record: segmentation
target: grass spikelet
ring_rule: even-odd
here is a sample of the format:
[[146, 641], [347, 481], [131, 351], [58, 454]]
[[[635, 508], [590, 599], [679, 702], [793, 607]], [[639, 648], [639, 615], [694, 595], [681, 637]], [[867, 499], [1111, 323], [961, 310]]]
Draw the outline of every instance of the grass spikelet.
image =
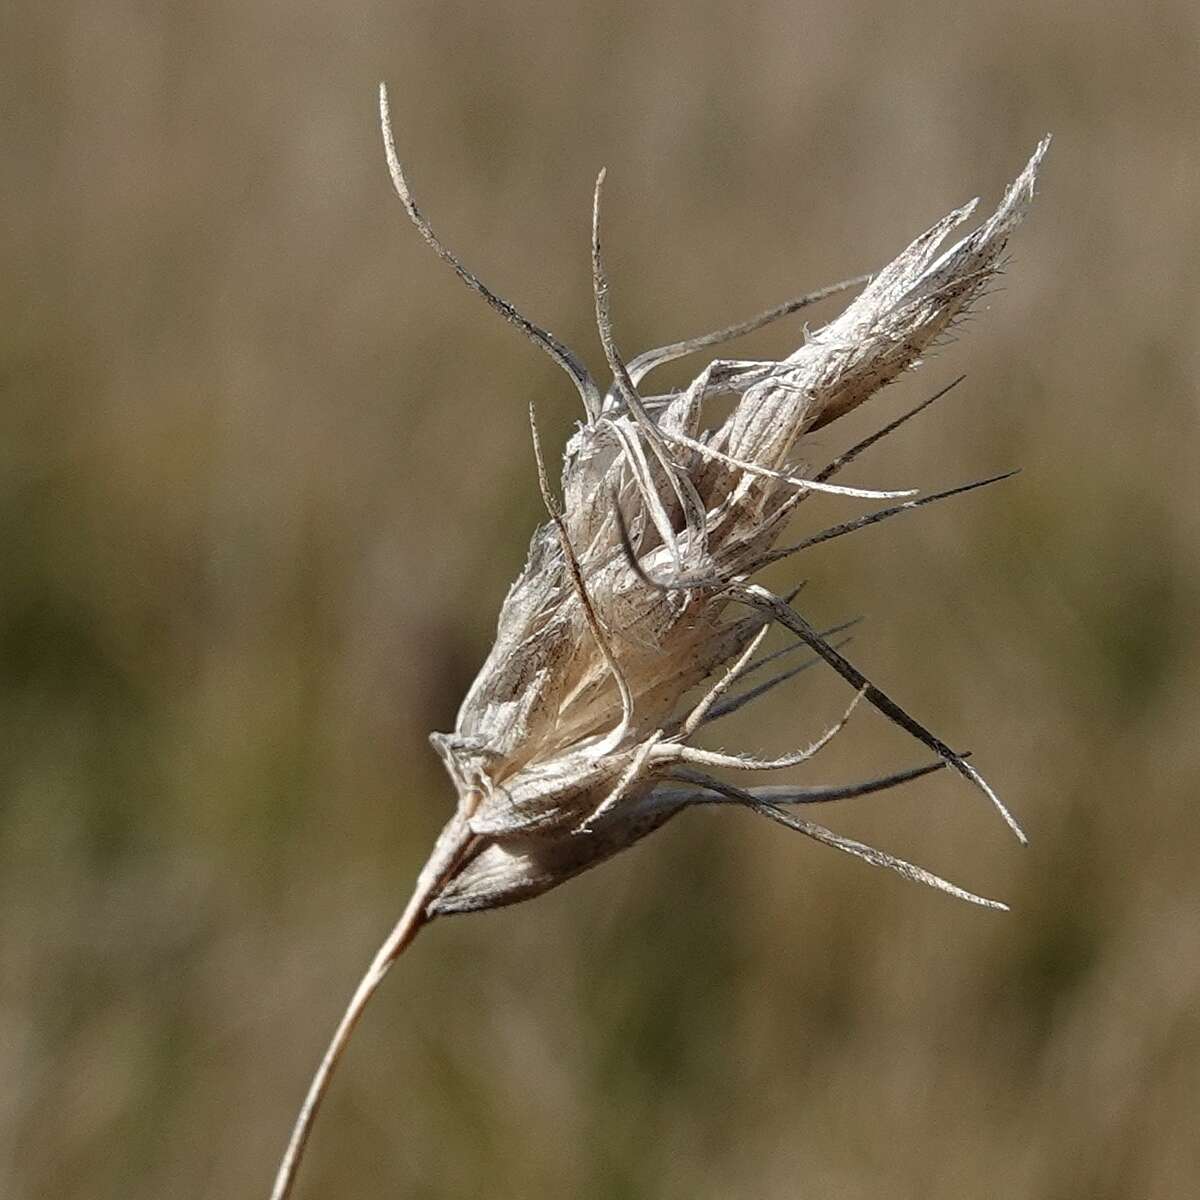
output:
[[[565, 449], [559, 502], [552, 489], [531, 409], [534, 461], [549, 520], [533, 534], [527, 561], [501, 607], [494, 646], [462, 704], [454, 731], [431, 735], [456, 791], [456, 804], [403, 915], [359, 985], [315, 1076], [276, 1179], [272, 1200], [289, 1196], [313, 1119], [357, 1020], [391, 965], [420, 929], [437, 916], [492, 908], [537, 896], [628, 847], [691, 806], [734, 803], [843, 852], [981, 906], [1005, 907], [795, 814], [801, 806], [871, 795], [948, 766], [981, 790], [1020, 839], [1021, 829], [975, 767], [852, 665], [832, 631], [819, 632], [792, 603], [751, 581], [764, 564], [994, 479], [922, 497], [907, 489], [853, 489], [831, 482], [842, 468], [917, 411], [905, 415], [814, 473], [805, 466], [805, 437], [859, 407], [910, 367], [970, 309], [996, 275], [1010, 236], [1030, 204], [1046, 138], [985, 222], [943, 250], [951, 231], [970, 218], [976, 202], [950, 212], [875, 274], [810, 293], [727, 328], [625, 359], [618, 346], [601, 238], [602, 172], [594, 195], [592, 257], [597, 326], [613, 382], [603, 392], [577, 355], [481, 282], [441, 241], [417, 206], [391, 136], [386, 90], [381, 87], [379, 116], [394, 190], [423, 238], [466, 283], [564, 369], [580, 396], [584, 418]], [[692, 739], [708, 723], [755, 700], [814, 662], [827, 664], [851, 686], [854, 701], [834, 726], [810, 731], [804, 749], [772, 757], [700, 749]], [[714, 770], [750, 773], [808, 762], [836, 735], [859, 704], [876, 708], [932, 752], [926, 764], [856, 783], [797, 787], [743, 787], [709, 774]], [[663, 362], [704, 350], [862, 284], [844, 311], [779, 361], [719, 359], [706, 364], [690, 385], [666, 396], [643, 396], [639, 388]], [[812, 497], [841, 506], [873, 499], [901, 499], [898, 504], [848, 516], [788, 547], [777, 546], [788, 518]], [[744, 681], [776, 655], [753, 657], [772, 625], [787, 629], [812, 659], [750, 688]], [[733, 394], [736, 403], [720, 425], [706, 425], [706, 406], [714, 396]]]

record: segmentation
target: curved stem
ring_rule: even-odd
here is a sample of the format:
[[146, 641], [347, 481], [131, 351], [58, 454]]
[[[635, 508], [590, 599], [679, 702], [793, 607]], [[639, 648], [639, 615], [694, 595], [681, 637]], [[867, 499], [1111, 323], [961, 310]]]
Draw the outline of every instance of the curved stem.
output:
[[348, 1004], [310, 1084], [277, 1172], [269, 1200], [286, 1200], [292, 1193], [300, 1163], [316, 1117], [334, 1072], [367, 1005], [392, 965], [428, 921], [427, 908], [457, 868], [473, 839], [464, 816], [457, 812], [443, 830], [426, 865], [422, 870], [412, 895], [402, 915], [363, 976]]

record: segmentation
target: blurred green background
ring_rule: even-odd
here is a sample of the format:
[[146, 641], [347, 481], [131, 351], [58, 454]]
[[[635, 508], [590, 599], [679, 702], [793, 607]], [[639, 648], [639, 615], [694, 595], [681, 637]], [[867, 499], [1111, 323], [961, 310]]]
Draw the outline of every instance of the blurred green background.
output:
[[[468, 264], [597, 364], [586, 253], [591, 181], [608, 165], [608, 240], [619, 341], [628, 353], [739, 318], [798, 291], [883, 265], [914, 234], [972, 194], [993, 203], [1045, 130], [1056, 134], [1032, 218], [1013, 241], [1009, 274], [959, 336], [866, 412], [821, 432], [816, 454], [830, 452], [964, 370], [967, 383], [855, 468], [854, 483], [930, 488], [1021, 465], [1017, 480], [815, 551], [776, 579], [812, 578], [805, 611], [821, 622], [865, 612], [856, 661], [986, 770], [1034, 839], [1023, 852], [962, 781], [941, 776], [828, 815], [831, 823], [1013, 904], [1008, 916], [957, 905], [731, 809], [690, 815], [616, 861], [527, 906], [433, 925], [370, 1009], [319, 1122], [299, 1191], [303, 1197], [1012, 1197], [1158, 1200], [1193, 1195], [1200, 1172], [1200, 851], [1197, 614], [1200, 609], [1200, 254], [1200, 10], [1188, 0], [1133, 5], [1006, 3], [509, 4], [105, 1], [11, 6], [0, 51], [3, 154], [0, 237], [0, 1196], [65, 1199], [264, 1196], [309, 1074], [350, 989], [399, 909], [453, 797], [424, 736], [450, 727], [539, 512], [524, 411], [532, 397], [555, 447], [579, 414], [568, 381], [457, 283], [421, 244], [388, 188], [376, 126], [375, 83], [390, 80], [398, 139], [420, 202]], [[841, 682], [812, 671], [719, 742], [766, 752], [805, 740], [845, 702]], [[923, 759], [920, 749], [868, 714], [798, 779], [836, 781]], [[787, 351], [801, 336], [798, 322], [738, 346], [746, 354]], [[796, 531], [861, 509], [825, 498], [804, 506]]]

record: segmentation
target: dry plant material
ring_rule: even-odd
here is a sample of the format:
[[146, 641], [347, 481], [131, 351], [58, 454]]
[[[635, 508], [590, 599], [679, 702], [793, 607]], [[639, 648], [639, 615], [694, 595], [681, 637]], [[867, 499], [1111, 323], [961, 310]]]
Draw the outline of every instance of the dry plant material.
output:
[[[974, 202], [941, 219], [878, 273], [800, 297], [737, 325], [624, 360], [615, 342], [600, 233], [601, 172], [594, 195], [592, 256], [596, 319], [613, 383], [603, 392], [575, 354], [489, 289], [442, 244], [414, 201], [394, 147], [385, 88], [380, 87], [380, 116], [388, 164], [398, 197], [426, 242], [477, 292], [562, 367], [579, 391], [585, 417], [565, 449], [559, 501], [553, 492], [530, 408], [537, 477], [550, 519], [534, 533], [527, 562], [502, 604], [494, 646], [462, 705], [454, 732], [431, 735], [457, 791], [457, 807], [436, 843], [406, 910], [362, 979], [312, 1083], [274, 1185], [274, 1200], [288, 1196], [317, 1107], [363, 1008], [398, 955], [433, 917], [493, 908], [536, 896], [627, 848], [690, 806], [734, 803], [851, 855], [987, 908], [1005, 907], [796, 814], [802, 807], [880, 792], [947, 766], [983, 794], [1020, 839], [1020, 828], [976, 768], [865, 677], [841, 652], [837, 629], [820, 632], [793, 605], [750, 579], [765, 564], [1004, 476], [929, 495], [843, 486], [832, 480], [860, 454], [938, 398], [932, 397], [814, 472], [804, 464], [805, 436], [853, 410], [911, 366], [966, 313], [997, 276], [1007, 241], [1031, 201], [1046, 138], [986, 222], [944, 251], [940, 244], [975, 208]], [[844, 715], [800, 750], [771, 758], [701, 749], [693, 741], [699, 731], [822, 660], [851, 685], [854, 697]], [[834, 737], [862, 701], [878, 710], [933, 752], [926, 764], [850, 785], [741, 787], [714, 776], [713, 771], [759, 772], [805, 763]], [[663, 363], [729, 340], [865, 282], [849, 307], [781, 361], [716, 359], [683, 390], [648, 396], [641, 385]], [[780, 548], [777, 543], [797, 505], [816, 493], [852, 500], [896, 501]], [[788, 630], [811, 659], [761, 678], [767, 666], [789, 651], [755, 657], [772, 624]], [[733, 395], [731, 414], [714, 430], [704, 426], [706, 400]]]

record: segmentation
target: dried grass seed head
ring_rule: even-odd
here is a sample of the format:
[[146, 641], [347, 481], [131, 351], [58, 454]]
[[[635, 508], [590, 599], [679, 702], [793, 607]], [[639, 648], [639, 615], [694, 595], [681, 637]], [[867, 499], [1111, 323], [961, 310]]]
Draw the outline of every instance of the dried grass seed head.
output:
[[[276, 1175], [271, 1200], [288, 1200], [322, 1099], [364, 1009], [397, 958], [433, 916], [505, 905], [543, 892], [637, 841], [681, 811], [697, 804], [734, 803], [837, 849], [979, 905], [1002, 908], [918, 867], [797, 816], [797, 807], [876, 793], [948, 766], [978, 785], [1018, 835], [1021, 831], [974, 767], [862, 675], [842, 653], [841, 627], [818, 632], [786, 598], [748, 581], [766, 563], [981, 484], [918, 497], [848, 520], [783, 549], [774, 548], [788, 516], [813, 491], [894, 498], [912, 494], [847, 488], [829, 482], [848, 463], [937, 398], [905, 413], [810, 476], [800, 464], [804, 436], [852, 410], [910, 366], [977, 299], [996, 272], [1007, 240], [1029, 203], [1047, 138], [986, 223], [936, 258], [941, 241], [973, 208], [957, 209], [872, 278], [847, 309], [782, 361], [714, 360], [678, 393], [644, 399], [637, 388], [655, 366], [751, 331], [865, 280], [860, 278], [795, 299], [732, 327], [622, 360], [613, 332], [598, 221], [602, 175], [594, 198], [592, 259], [597, 325], [614, 382], [603, 394], [577, 355], [487, 287], [442, 244], [414, 201], [394, 146], [385, 87], [380, 86], [380, 114], [387, 161], [398, 197], [423, 238], [460, 278], [563, 368], [579, 392], [586, 417], [564, 453], [561, 508], [552, 494], [531, 409], [537, 473], [550, 521], [534, 533], [526, 565], [503, 602], [493, 649], [464, 701], [453, 733], [431, 735], [458, 792], [458, 802], [419, 876], [412, 896], [350, 999], [310, 1084]], [[701, 749], [691, 744], [695, 731], [754, 701], [815, 661], [830, 665], [856, 692], [843, 717], [800, 751], [771, 760]], [[744, 788], [709, 774], [709, 769], [758, 771], [806, 762], [834, 737], [863, 699], [935, 753], [927, 764], [848, 785]], [[746, 681], [788, 651], [755, 656], [767, 629], [775, 623], [790, 631], [813, 658], [746, 687]], [[712, 395], [733, 393], [734, 409], [717, 429], [704, 429], [704, 405]], [[697, 687], [705, 688], [698, 703], [684, 703]]]
[[[643, 354], [627, 366], [614, 342], [600, 234], [601, 174], [594, 203], [593, 267], [597, 323], [614, 382], [602, 395], [577, 356], [490, 291], [443, 246], [417, 208], [393, 147], [384, 99], [384, 132], [395, 188], [424, 237], [468, 283], [566, 370], [580, 393], [586, 414], [563, 455], [561, 509], [551, 495], [531, 410], [538, 472], [550, 520], [533, 535], [527, 562], [502, 604], [493, 648], [462, 704], [453, 733], [432, 735], [459, 793], [460, 809], [477, 839], [466, 861], [430, 906], [431, 914], [491, 907], [536, 895], [629, 845], [689, 805], [727, 801], [731, 794], [693, 776], [691, 790], [675, 787], [688, 763], [745, 770], [797, 761], [809, 755], [767, 762], [697, 751], [689, 741], [698, 728], [731, 710], [713, 707], [750, 669], [747, 652], [772, 622], [786, 625], [887, 715], [986, 791], [1017, 833], [1017, 826], [972, 766], [872, 685], [787, 604], [747, 582], [747, 575], [773, 556], [786, 517], [814, 490], [891, 498], [912, 492], [849, 490], [828, 482], [862, 447], [808, 476], [799, 462], [804, 436], [851, 411], [909, 367], [966, 311], [995, 275], [1006, 244], [1032, 197], [1045, 139], [988, 221], [939, 255], [942, 242], [975, 208], [974, 202], [947, 215], [874, 276], [844, 311], [780, 361], [715, 360], [687, 387], [663, 397], [643, 398], [637, 389], [648, 372], [665, 361], [747, 331], [839, 289], [826, 289], [714, 334]], [[861, 517], [809, 540], [823, 540], [927, 502], [929, 496]], [[704, 428], [705, 402], [721, 392], [737, 397], [729, 416], [715, 429]], [[738, 791], [739, 800], [770, 816], [778, 802]], [[709, 691], [691, 713], [681, 707], [687, 695], [707, 682]], [[733, 601], [758, 611], [730, 615]]]

